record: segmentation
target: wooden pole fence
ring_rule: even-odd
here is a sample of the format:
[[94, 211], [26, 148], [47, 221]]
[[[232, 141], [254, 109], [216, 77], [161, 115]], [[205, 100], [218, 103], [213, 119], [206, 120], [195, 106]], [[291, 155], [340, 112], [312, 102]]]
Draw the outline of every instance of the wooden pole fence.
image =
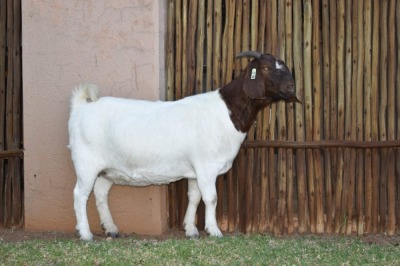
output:
[[[218, 206], [217, 218], [222, 230], [230, 232], [288, 234], [299, 233], [356, 234], [386, 233], [393, 236], [400, 228], [400, 69], [400, 0], [339, 0], [335, 1], [321, 0], [205, 0], [199, 1], [169, 0], [167, 38], [167, 100], [178, 100], [189, 95], [216, 90], [241, 74], [249, 59], [235, 59], [235, 55], [241, 51], [252, 50], [272, 54], [282, 59], [293, 73], [296, 85], [296, 94], [302, 104], [275, 103], [264, 109], [257, 117], [230, 171], [217, 179]], [[169, 211], [171, 228], [180, 228], [187, 203], [187, 183], [183, 180], [169, 186]], [[200, 230], [204, 224], [204, 207], [200, 206], [196, 222]]]

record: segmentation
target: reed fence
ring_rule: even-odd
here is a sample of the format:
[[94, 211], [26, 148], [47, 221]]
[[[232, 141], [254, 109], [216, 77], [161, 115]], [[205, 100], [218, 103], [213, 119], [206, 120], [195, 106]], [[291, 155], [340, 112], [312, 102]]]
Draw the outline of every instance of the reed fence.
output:
[[[284, 0], [168, 0], [167, 46], [167, 96], [169, 100], [176, 100], [189, 95], [215, 90], [233, 79], [247, 63], [247, 59], [234, 60], [238, 51], [255, 50], [276, 55], [283, 59], [292, 71], [296, 81], [296, 93], [302, 104], [274, 103], [259, 114], [231, 170], [217, 180], [218, 199], [217, 218], [222, 229], [228, 232], [288, 234], [299, 233], [356, 234], [386, 233], [392, 236], [400, 226], [400, 0]], [[169, 220], [171, 228], [181, 228], [186, 206], [186, 181], [180, 181], [169, 186]], [[200, 206], [197, 217], [199, 227], [204, 226], [204, 206]]]
[[23, 223], [23, 202], [22, 139], [22, 70], [21, 66], [22, 62], [21, 57], [21, 0], [0, 0], [0, 226], [11, 227], [20, 227]]

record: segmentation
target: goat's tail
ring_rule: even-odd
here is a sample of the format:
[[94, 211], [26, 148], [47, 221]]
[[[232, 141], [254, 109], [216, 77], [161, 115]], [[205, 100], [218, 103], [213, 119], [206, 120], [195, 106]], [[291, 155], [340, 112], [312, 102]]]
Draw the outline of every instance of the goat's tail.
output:
[[80, 105], [96, 101], [99, 97], [99, 90], [97, 86], [97, 85], [89, 83], [85, 84], [81, 84], [75, 87], [72, 94], [71, 103], [71, 108], [72, 110], [76, 109]]

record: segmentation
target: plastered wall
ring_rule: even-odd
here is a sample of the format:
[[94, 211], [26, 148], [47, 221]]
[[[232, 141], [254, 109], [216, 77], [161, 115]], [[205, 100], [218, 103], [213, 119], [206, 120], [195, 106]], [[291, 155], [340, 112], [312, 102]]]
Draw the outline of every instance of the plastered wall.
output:
[[[25, 191], [25, 229], [32, 231], [56, 230], [61, 231], [75, 231], [75, 217], [73, 209], [73, 189], [76, 179], [67, 145], [68, 141], [67, 126], [69, 111], [69, 101], [73, 87], [77, 84], [85, 82], [93, 82], [98, 84], [102, 95], [109, 95], [145, 99], [164, 99], [164, 42], [166, 13], [163, 1], [143, 0], [124, 1], [120, 0], [77, 0], [59, 1], [31, 0], [22, 2], [22, 13], [24, 113], [24, 141], [25, 153], [24, 157]], [[139, 188], [114, 186], [110, 193], [110, 208], [116, 223], [123, 233], [160, 234], [167, 229], [166, 186]], [[91, 195], [88, 205], [89, 220], [93, 232], [101, 232], [93, 195]]]

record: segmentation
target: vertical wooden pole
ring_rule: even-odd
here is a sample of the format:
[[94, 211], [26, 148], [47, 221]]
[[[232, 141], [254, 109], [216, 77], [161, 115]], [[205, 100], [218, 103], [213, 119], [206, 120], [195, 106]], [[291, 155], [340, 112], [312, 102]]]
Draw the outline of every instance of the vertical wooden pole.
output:
[[195, 46], [196, 50], [195, 65], [196, 63], [195, 70], [195, 93], [198, 94], [203, 93], [203, 76], [204, 54], [204, 50], [205, 28], [205, 0], [199, 0], [197, 10], [197, 25], [196, 44]]
[[[311, 141], [313, 137], [312, 131], [313, 127], [313, 121], [312, 116], [313, 112], [312, 108], [313, 104], [312, 99], [313, 92], [312, 91], [312, 52], [311, 48], [312, 40], [312, 9], [311, 0], [306, 0], [303, 2], [304, 30], [304, 84], [305, 98], [304, 102], [305, 108], [305, 123], [306, 141]], [[309, 148], [306, 152], [307, 156], [307, 164], [308, 186], [308, 190], [310, 229], [312, 234], [316, 232], [316, 213], [315, 192], [314, 169], [314, 163], [313, 152]]]
[[212, 82], [213, 66], [212, 62], [213, 58], [213, 12], [214, 8], [213, 4], [214, 0], [207, 0], [206, 22], [206, 68], [207, 66], [206, 75], [206, 91], [211, 91], [212, 89]]
[[[173, 23], [175, 36], [174, 40], [175, 50], [175, 83], [174, 99], [181, 99], [182, 97], [182, 58], [183, 44], [184, 42], [182, 34], [182, 2], [179, 0], [175, 2], [175, 10], [169, 10], [169, 13], [174, 11], [175, 15], [175, 23], [169, 21], [168, 24]], [[173, 98], [168, 97], [167, 100], [173, 100]], [[173, 16], [170, 13], [169, 16]], [[168, 17], [170, 21], [171, 19]]]
[[[323, 59], [323, 97], [324, 101], [323, 103], [324, 109], [323, 107], [324, 125], [323, 123], [324, 131], [324, 139], [331, 139], [330, 108], [331, 101], [330, 96], [330, 91], [332, 90], [330, 82], [330, 48], [329, 15], [329, 0], [322, 0], [322, 29]], [[325, 185], [326, 223], [326, 231], [328, 234], [332, 233], [333, 217], [332, 192], [331, 151], [327, 149], [324, 153], [324, 170]]]
[[[343, 61], [345, 53], [345, 4], [344, 0], [340, 0], [338, 4], [337, 12], [338, 20], [338, 27], [337, 36], [338, 40], [337, 45], [337, 87], [337, 114], [338, 112], [337, 120], [338, 124], [336, 125], [337, 129], [337, 136], [339, 140], [344, 140], [344, 81], [345, 83], [344, 74], [344, 70], [345, 66]], [[343, 222], [342, 211], [343, 204], [342, 200], [343, 182], [343, 149], [339, 148], [337, 151], [337, 172], [335, 196], [335, 233], [339, 233]]]
[[[235, 22], [235, 26], [234, 51], [235, 55], [241, 52], [242, 50], [241, 42], [242, 40], [242, 29], [243, 9], [243, 1], [241, 0], [236, 0], [236, 5]], [[242, 63], [241, 65], [242, 60], [235, 60], [235, 77], [239, 76], [242, 70]]]
[[[6, 12], [6, 8], [0, 8], [0, 59], [1, 57], [0, 64], [0, 151], [5, 150], [5, 129], [6, 95], [6, 60], [5, 61], [6, 54], [6, 19], [7, 21]], [[4, 191], [3, 191], [5, 180], [5, 159], [0, 159], [0, 226], [4, 225], [5, 212], [4, 195]], [[0, 0], [0, 7], [6, 7], [6, 0]]]
[[187, 90], [189, 89], [187, 85], [188, 81], [188, 66], [187, 62], [188, 44], [188, 12], [189, 14], [188, 0], [182, 0], [181, 10], [182, 24], [182, 57], [181, 55], [182, 63], [182, 80], [181, 87], [182, 85], [181, 94], [181, 98], [192, 94]]
[[[319, 15], [320, 9], [319, 0], [314, 0], [312, 6], [313, 19], [312, 24], [312, 45], [313, 81], [312, 85], [314, 94], [313, 109], [313, 129], [312, 133], [314, 142], [315, 141], [321, 140], [321, 134], [323, 130], [321, 126], [322, 105], [321, 66], [320, 34], [320, 26]], [[316, 216], [316, 233], [324, 233], [324, 219], [323, 196], [323, 163], [320, 149], [313, 149], [313, 156], [315, 161], [314, 168], [315, 172], [314, 176], [315, 186]]]
[[[388, 131], [388, 140], [395, 140], [395, 101], [396, 93], [395, 89], [396, 79], [395, 75], [396, 65], [396, 49], [395, 34], [388, 34], [388, 83]], [[387, 210], [388, 217], [387, 224], [387, 235], [395, 235], [395, 204], [396, 200], [395, 193], [395, 166], [394, 149], [388, 149], [388, 165], [387, 196], [387, 203], [388, 201]], [[388, 29], [395, 29], [395, 14], [396, 6], [395, 8], [396, 0], [390, 0], [389, 4], [388, 13]], [[399, 90], [397, 94], [400, 94]]]
[[[13, 137], [14, 133], [13, 120], [13, 97], [14, 65], [15, 62], [14, 57], [13, 49], [14, 45], [13, 30], [14, 14], [13, 9], [13, 5], [11, 1], [7, 1], [7, 45], [8, 49], [7, 66], [7, 74], [6, 97], [6, 115], [5, 119], [6, 125], [6, 150], [13, 150]], [[12, 185], [14, 178], [14, 168], [16, 167], [15, 158], [9, 158], [5, 178], [5, 195], [4, 199], [5, 209], [5, 227], [12, 227]]]
[[[372, 80], [371, 75], [372, 71], [371, 64], [372, 64], [371, 55], [372, 22], [371, 17], [372, 8], [372, 4], [371, 0], [366, 0], [364, 3], [364, 34], [365, 45], [364, 46], [365, 54], [364, 66], [365, 70], [364, 77], [364, 138], [365, 141], [370, 141], [372, 136], [371, 115], [371, 102]], [[371, 149], [366, 149], [365, 152], [364, 173], [365, 177], [365, 233], [370, 233], [372, 230], [372, 153]]]
[[[363, 81], [364, 77], [364, 55], [365, 57], [364, 48], [364, 0], [358, 0], [358, 8], [354, 11], [358, 13], [357, 15], [357, 30], [358, 34], [357, 41], [357, 48], [358, 52], [357, 63], [357, 76], [356, 111], [357, 115], [356, 124], [356, 132], [358, 141], [363, 141], [363, 123], [363, 112], [364, 108], [363, 101], [363, 91], [364, 85]], [[357, 168], [356, 172], [357, 178], [356, 206], [358, 214], [357, 221], [357, 231], [358, 235], [363, 235], [364, 231], [364, 199], [365, 195], [364, 190], [364, 163], [363, 150], [359, 149], [357, 151]]]
[[[379, 68], [379, 87], [377, 87], [380, 96], [378, 120], [379, 122], [379, 141], [387, 141], [387, 129], [386, 131], [387, 122], [386, 118], [387, 112], [387, 92], [388, 94], [387, 87], [387, 48], [388, 35], [387, 22], [387, 13], [388, 1], [384, 0], [380, 2], [380, 25], [379, 29], [380, 33], [380, 48], [378, 52], [380, 53]], [[380, 202], [379, 211], [379, 232], [384, 232], [386, 225], [387, 189], [387, 178], [388, 168], [387, 161], [388, 153], [387, 149], [381, 149], [380, 152], [381, 165], [380, 169], [379, 204]]]
[[[22, 148], [22, 75], [22, 57], [21, 48], [22, 44], [21, 39], [21, 1], [13, 1], [13, 29], [13, 38], [14, 38], [12, 51], [14, 59], [13, 70], [14, 73], [12, 83], [13, 81], [13, 130], [14, 132], [12, 140], [12, 149], [18, 149]], [[22, 162], [21, 157], [15, 157], [15, 167], [13, 171], [14, 178], [12, 182], [13, 196], [13, 226], [17, 228], [23, 226], [23, 196], [22, 185], [23, 181]]]
[[[293, 189], [294, 181], [294, 166], [293, 149], [286, 149], [287, 163], [287, 213], [288, 229], [287, 233], [291, 235], [294, 231], [294, 198], [294, 187]], [[293, 1], [289, 0], [286, 2], [285, 17], [285, 27], [286, 25], [285, 34], [286, 50], [285, 61], [289, 69], [293, 71], [293, 30], [292, 17], [293, 19]], [[293, 141], [295, 129], [294, 124], [294, 105], [291, 103], [286, 104], [287, 120], [287, 139]]]
[[[330, 23], [330, 86], [330, 128], [330, 139], [337, 139], [337, 82], [337, 51], [338, 47], [337, 36], [337, 19], [338, 21], [337, 12], [337, 1], [329, 1], [330, 5], [329, 7], [330, 13], [329, 19]], [[335, 149], [329, 151], [331, 161], [329, 166], [331, 173], [332, 179], [331, 177], [332, 186], [336, 189], [332, 189], [335, 193], [332, 197], [333, 208], [332, 213], [333, 217], [332, 217], [334, 225], [333, 230], [335, 233], [336, 224], [336, 220], [338, 216], [336, 208], [336, 198], [337, 190], [336, 192], [337, 176], [337, 154]]]
[[[303, 42], [301, 12], [302, 9], [300, 1], [293, 1], [293, 58], [296, 87], [296, 92], [298, 99], [304, 103], [303, 63]], [[297, 188], [298, 194], [297, 198], [298, 202], [298, 233], [304, 233], [307, 231], [306, 190], [306, 182], [305, 151], [302, 149], [296, 149], [296, 162]], [[305, 141], [304, 112], [303, 105], [297, 104], [295, 106], [295, 111], [296, 141]]]
[[176, 43], [175, 36], [175, 11], [174, 13], [175, 7], [175, 0], [169, 0], [168, 3], [167, 31], [166, 52], [166, 56], [167, 78], [167, 94], [166, 96], [168, 100], [174, 100], [175, 96], [174, 95], [176, 90], [174, 82], [175, 74], [174, 60], [175, 44]]
[[[371, 114], [372, 136], [372, 141], [378, 141], [379, 137], [378, 118], [378, 104], [379, 96], [378, 92], [379, 80], [379, 35], [379, 21], [380, 7], [381, 1], [377, 0], [374, 0], [373, 6], [372, 37], [372, 58], [371, 101]], [[378, 152], [375, 148], [372, 152], [372, 217], [371, 215], [372, 223], [372, 232], [377, 234], [379, 223], [378, 225], [379, 207], [379, 156]]]
[[[351, 1], [347, 0], [346, 5], [346, 24], [350, 23], [351, 27], [347, 26], [346, 39], [346, 86], [346, 95], [345, 126], [345, 138], [348, 140], [356, 140], [356, 126], [357, 100], [356, 96], [357, 80], [357, 60], [358, 54], [357, 45], [358, 33], [357, 29], [358, 5], [357, 1]], [[344, 228], [346, 234], [350, 235], [352, 231], [353, 221], [353, 204], [355, 201], [354, 197], [356, 168], [356, 149], [347, 149], [348, 160], [346, 159], [348, 167], [347, 174], [348, 184], [347, 199], [345, 197], [347, 223]]]
[[[339, 104], [341, 104], [342, 109], [338, 109], [339, 113], [340, 122], [343, 121], [343, 139], [350, 139], [350, 130], [352, 122], [351, 111], [351, 98], [352, 66], [351, 59], [352, 61], [351, 32], [352, 27], [351, 18], [351, 1], [345, 0], [345, 21], [344, 28], [345, 32], [344, 37], [344, 41], [345, 45], [344, 50], [344, 66], [343, 70], [344, 85], [342, 94], [339, 90]], [[348, 198], [351, 174], [350, 171], [350, 149], [344, 149], [342, 155], [344, 159], [342, 173], [342, 197], [341, 216], [343, 219], [341, 229], [341, 233], [345, 233], [350, 217], [347, 216]], [[339, 133], [342, 134], [341, 130]], [[341, 116], [341, 111], [343, 112]]]
[[195, 89], [196, 87], [195, 83], [196, 77], [196, 48], [197, 40], [196, 42], [197, 25], [198, 21], [197, 17], [198, 1], [189, 1], [188, 31], [187, 44], [187, 67], [188, 73], [187, 86], [188, 90], [184, 96], [192, 95], [196, 93]]
[[[399, 229], [400, 227], [400, 200], [399, 202], [400, 194], [400, 164], [398, 163], [400, 159], [400, 148], [397, 148], [396, 157], [396, 176], [397, 174], [396, 181], [397, 184], [396, 189], [397, 196], [396, 205], [396, 228]], [[400, 44], [400, 1], [397, 1], [396, 6], [396, 24], [395, 24], [397, 40], [397, 44]], [[396, 124], [397, 124], [396, 135], [397, 139], [400, 139], [400, 93], [397, 94], [396, 99], [396, 111], [397, 115]], [[400, 45], [397, 46], [397, 61], [396, 82], [396, 86], [395, 88], [397, 92], [400, 92]]]

